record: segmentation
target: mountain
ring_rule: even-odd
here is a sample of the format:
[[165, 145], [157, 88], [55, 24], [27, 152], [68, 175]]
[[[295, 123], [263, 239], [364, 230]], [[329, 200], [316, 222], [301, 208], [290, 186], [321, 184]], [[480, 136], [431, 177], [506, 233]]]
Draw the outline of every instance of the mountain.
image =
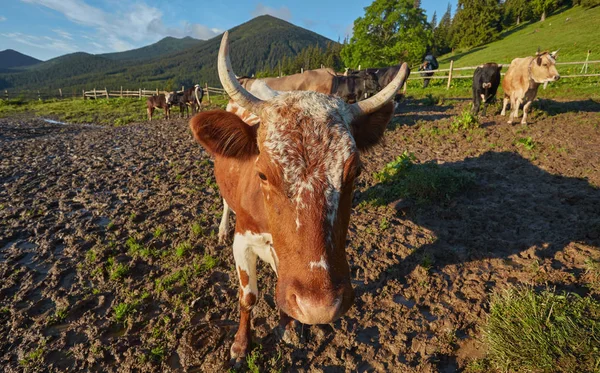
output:
[[187, 49], [191, 47], [196, 46], [204, 41], [189, 37], [185, 37], [180, 39], [172, 37], [166, 37], [161, 40], [153, 44], [140, 48], [122, 52], [100, 54], [99, 56], [112, 60], [123, 61], [130, 61], [147, 60]]
[[7, 49], [0, 52], [0, 69], [17, 68], [23, 67], [43, 62], [39, 60], [11, 49]]
[[[211, 86], [220, 85], [217, 74], [216, 63], [221, 39], [220, 35], [205, 41], [194, 41], [196, 45], [151, 59], [130, 60], [112, 56], [77, 53], [60, 57], [37, 65], [24, 72], [9, 74], [0, 74], [0, 89], [14, 88], [23, 89], [31, 88], [42, 89], [70, 88], [79, 90], [97, 87], [119, 87], [155, 89], [166, 89], [208, 82]], [[332, 41], [320, 35], [277, 18], [265, 15], [253, 19], [230, 30], [231, 56], [234, 69], [238, 75], [250, 75], [269, 66], [275, 66], [277, 62], [285, 56], [295, 56], [305, 47], [317, 45], [324, 47]], [[129, 57], [139, 53], [140, 49], [123, 53], [133, 52]], [[149, 49], [145, 49], [143, 53], [148, 53]]]

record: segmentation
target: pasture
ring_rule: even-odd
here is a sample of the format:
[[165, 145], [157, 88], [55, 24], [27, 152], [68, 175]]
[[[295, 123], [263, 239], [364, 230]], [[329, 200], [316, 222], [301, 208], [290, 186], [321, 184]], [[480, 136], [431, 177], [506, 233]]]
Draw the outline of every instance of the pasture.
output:
[[[0, 364], [7, 371], [229, 371], [349, 371], [464, 372], [517, 371], [597, 371], [599, 365], [600, 225], [600, 103], [596, 100], [575, 98], [567, 102], [541, 94], [527, 125], [509, 125], [498, 115], [499, 105], [488, 107], [488, 116], [476, 123], [461, 113], [470, 108], [470, 100], [440, 97], [434, 89], [428, 97], [420, 93], [403, 102], [386, 132], [385, 144], [366, 154], [354, 198], [347, 250], [357, 302], [344, 317], [330, 325], [298, 327], [298, 337], [291, 346], [277, 340], [272, 331], [279, 319], [273, 298], [275, 275], [262, 261], [259, 265], [259, 302], [253, 312], [254, 346], [244, 366], [229, 365], [229, 350], [238, 321], [238, 287], [230, 238], [227, 245], [218, 245], [217, 234], [222, 208], [210, 157], [193, 141], [186, 119], [145, 121], [143, 107], [114, 114], [101, 99], [66, 119], [63, 109], [36, 103], [0, 108], [0, 248]], [[51, 124], [33, 116], [31, 112], [86, 124]], [[512, 316], [531, 328], [506, 328]], [[532, 352], [515, 359], [513, 347]], [[542, 330], [555, 330], [559, 339], [548, 339]], [[571, 329], [559, 326], [566, 319]], [[569, 304], [579, 307], [572, 313]]]

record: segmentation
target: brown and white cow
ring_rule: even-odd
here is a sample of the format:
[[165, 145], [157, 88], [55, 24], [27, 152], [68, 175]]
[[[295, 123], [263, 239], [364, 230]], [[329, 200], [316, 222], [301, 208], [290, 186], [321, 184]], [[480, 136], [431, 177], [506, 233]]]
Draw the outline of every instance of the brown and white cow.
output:
[[165, 118], [168, 119], [170, 118], [170, 106], [169, 102], [170, 98], [170, 93], [165, 94], [161, 94], [152, 96], [147, 98], [146, 105], [147, 103], [147, 108], [148, 120], [151, 121], [155, 108], [159, 108], [165, 110]]
[[559, 80], [560, 76], [555, 66], [558, 50], [551, 53], [538, 51], [535, 57], [517, 58], [512, 61], [502, 83], [504, 94], [504, 100], [501, 115], [505, 116], [507, 106], [510, 100], [511, 110], [508, 122], [510, 124], [518, 117], [519, 107], [523, 103], [523, 116], [521, 124], [527, 124], [527, 113], [537, 94], [538, 89], [541, 84]]
[[281, 326], [291, 326], [292, 318], [309, 325], [333, 322], [351, 307], [354, 297], [345, 250], [354, 183], [361, 167], [360, 152], [379, 143], [392, 114], [393, 105], [390, 101], [406, 77], [406, 64], [391, 84], [373, 97], [354, 104], [348, 104], [335, 97], [311, 91], [284, 92], [268, 100], [261, 100], [243, 88], [235, 78], [229, 57], [228, 32], [224, 33], [218, 59], [218, 72], [223, 87], [233, 101], [260, 118], [260, 125], [249, 126], [234, 114], [221, 110], [213, 110], [198, 114], [189, 122], [194, 137], [214, 158], [215, 175], [222, 196], [237, 216], [233, 248], [239, 282], [240, 324], [231, 349], [232, 358], [245, 357], [250, 339], [250, 315], [258, 296], [256, 266], [258, 257], [270, 264], [278, 277], [275, 298], [281, 315]]

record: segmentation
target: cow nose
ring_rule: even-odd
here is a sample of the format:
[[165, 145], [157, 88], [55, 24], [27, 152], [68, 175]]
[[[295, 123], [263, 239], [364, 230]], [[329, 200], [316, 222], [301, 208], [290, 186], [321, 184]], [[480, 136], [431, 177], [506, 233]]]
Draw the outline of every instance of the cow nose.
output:
[[353, 302], [354, 293], [351, 287], [349, 289], [343, 288], [332, 294], [316, 297], [302, 296], [298, 293], [290, 293], [287, 298], [288, 308], [296, 310], [294, 317], [303, 324], [327, 324], [336, 320], [344, 314], [349, 309]]
[[554, 80], [557, 81], [560, 79], [560, 74], [559, 76], [558, 74], [554, 76]]
[[334, 321], [341, 316], [341, 309], [343, 297], [339, 296], [329, 301], [323, 302], [316, 302], [308, 298], [301, 298], [293, 294], [294, 299], [291, 301], [295, 301], [298, 309], [297, 319], [304, 324], [326, 324]]

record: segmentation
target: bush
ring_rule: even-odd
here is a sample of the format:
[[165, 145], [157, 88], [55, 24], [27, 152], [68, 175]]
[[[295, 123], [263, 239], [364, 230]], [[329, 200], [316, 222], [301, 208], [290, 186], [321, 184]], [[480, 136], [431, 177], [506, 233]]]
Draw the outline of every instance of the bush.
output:
[[600, 366], [600, 303], [588, 297], [583, 298], [576, 294], [566, 293], [559, 295], [549, 290], [539, 293], [528, 287], [520, 287], [510, 289], [494, 296], [491, 302], [489, 319], [484, 328], [484, 336], [489, 348], [489, 356], [492, 363], [501, 371], [570, 372], [588, 372], [597, 371]]
[[600, 6], [600, 0], [581, 0], [580, 5], [586, 8], [592, 8], [598, 6]]
[[451, 129], [455, 132], [461, 130], [469, 130], [479, 128], [479, 122], [476, 116], [473, 115], [469, 109], [465, 109], [461, 114], [455, 117], [451, 125]]

